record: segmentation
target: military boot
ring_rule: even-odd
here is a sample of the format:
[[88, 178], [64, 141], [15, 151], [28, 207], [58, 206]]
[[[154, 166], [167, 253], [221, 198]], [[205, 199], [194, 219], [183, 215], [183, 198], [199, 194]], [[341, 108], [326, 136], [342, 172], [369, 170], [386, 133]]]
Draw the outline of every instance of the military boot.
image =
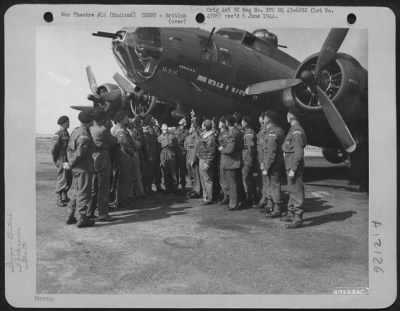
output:
[[68, 203], [70, 200], [68, 196], [67, 197], [67, 193], [68, 192], [65, 191], [61, 192], [61, 201], [65, 203]]
[[67, 205], [66, 202], [65, 203], [62, 199], [62, 197], [61, 193], [57, 193], [57, 206], [61, 207], [65, 207]]
[[265, 207], [265, 211], [264, 212], [269, 214], [272, 213], [274, 205], [273, 201], [271, 199], [267, 199], [267, 203]]
[[156, 191], [160, 193], [164, 192], [163, 191], [162, 187], [160, 186], [162, 185], [157, 184], [156, 187]]
[[78, 222], [76, 218], [73, 216], [68, 216], [66, 220], [66, 224], [68, 225], [75, 224]]
[[90, 219], [85, 215], [81, 215], [77, 223], [77, 226], [78, 228], [89, 227], [93, 226], [95, 223], [95, 221], [91, 219]]
[[263, 209], [259, 212], [265, 213], [263, 214], [268, 214], [272, 212], [273, 205], [273, 201], [271, 199], [267, 199]]
[[281, 209], [279, 204], [275, 203], [272, 211], [273, 212], [267, 213], [264, 215], [268, 218], [276, 218], [281, 216]]
[[286, 224], [285, 228], [286, 227], [288, 229], [292, 229], [300, 227], [302, 224], [303, 223], [302, 216], [301, 214], [295, 214], [295, 216], [293, 220], [290, 224]]
[[280, 220], [284, 222], [292, 222], [294, 218], [295, 215], [293, 211], [288, 210], [287, 213], [288, 214], [280, 219]]

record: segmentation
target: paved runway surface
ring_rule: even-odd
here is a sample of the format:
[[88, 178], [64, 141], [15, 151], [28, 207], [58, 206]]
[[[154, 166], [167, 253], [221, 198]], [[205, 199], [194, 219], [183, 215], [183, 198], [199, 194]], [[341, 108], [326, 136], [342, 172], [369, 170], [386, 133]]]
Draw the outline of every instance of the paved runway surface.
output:
[[37, 156], [37, 293], [78, 294], [162, 294], [299, 294], [332, 293], [335, 287], [368, 287], [368, 194], [357, 192], [357, 185], [349, 185], [347, 168], [342, 165], [331, 165], [322, 158], [314, 157], [306, 159], [306, 184], [305, 227], [288, 231], [278, 219], [266, 219], [256, 208], [230, 212], [217, 205], [199, 206], [199, 199], [186, 200], [183, 196], [168, 196], [161, 194], [138, 200], [132, 209], [117, 210], [111, 214], [119, 220], [108, 223], [96, 223], [95, 227], [78, 229], [64, 224], [66, 209], [56, 206], [54, 191], [56, 172], [48, 153], [40, 152]]

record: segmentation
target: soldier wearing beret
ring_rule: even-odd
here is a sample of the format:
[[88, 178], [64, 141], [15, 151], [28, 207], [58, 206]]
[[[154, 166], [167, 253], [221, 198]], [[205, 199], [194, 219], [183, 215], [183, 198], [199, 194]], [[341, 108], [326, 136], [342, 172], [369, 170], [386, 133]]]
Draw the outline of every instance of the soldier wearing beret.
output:
[[57, 124], [60, 125], [60, 129], [56, 132], [52, 138], [52, 143], [51, 152], [53, 160], [58, 170], [57, 175], [56, 190], [55, 190], [57, 197], [57, 205], [61, 207], [66, 206], [69, 201], [67, 194], [70, 187], [72, 183], [72, 173], [68, 164], [67, 149], [70, 137], [68, 131], [69, 125], [70, 125], [68, 116], [62, 116], [58, 119]]
[[161, 145], [160, 162], [163, 173], [164, 179], [164, 183], [166, 190], [167, 195], [168, 194], [177, 192], [176, 166], [177, 141], [174, 135], [168, 131], [168, 127], [167, 124], [162, 124], [161, 128], [162, 134], [158, 137], [158, 141]]
[[291, 126], [282, 146], [282, 151], [283, 149], [286, 170], [289, 196], [288, 207], [288, 217], [284, 220], [292, 222], [285, 227], [289, 229], [300, 227], [302, 224], [302, 216], [304, 212], [303, 208], [305, 193], [303, 182], [304, 162], [304, 149], [307, 143], [306, 135], [297, 118], [294, 114], [288, 112], [287, 119]]
[[[89, 219], [88, 214], [89, 205], [91, 198], [92, 182], [92, 178], [94, 171], [93, 159], [92, 155], [94, 150], [94, 145], [89, 128], [92, 121], [92, 113], [89, 111], [81, 111], [78, 116], [81, 123], [81, 125], [72, 131], [69, 143], [67, 148], [67, 152], [69, 164], [72, 170], [73, 177], [74, 191], [69, 206], [68, 216], [65, 224], [73, 224], [77, 223], [77, 227], [84, 227], [93, 226], [95, 222], [93, 219]], [[78, 219], [75, 218], [75, 210], [78, 209]]]
[[94, 170], [92, 188], [92, 200], [89, 212], [89, 216], [94, 217], [95, 210], [98, 208], [98, 214], [97, 221], [108, 221], [112, 220], [108, 213], [109, 213], [108, 202], [109, 204], [110, 185], [111, 167], [110, 148], [117, 144], [117, 139], [111, 135], [110, 129], [105, 126], [106, 120], [106, 113], [101, 109], [96, 109], [93, 114], [93, 124], [90, 128], [90, 132], [93, 139], [94, 145], [93, 159], [94, 161]]

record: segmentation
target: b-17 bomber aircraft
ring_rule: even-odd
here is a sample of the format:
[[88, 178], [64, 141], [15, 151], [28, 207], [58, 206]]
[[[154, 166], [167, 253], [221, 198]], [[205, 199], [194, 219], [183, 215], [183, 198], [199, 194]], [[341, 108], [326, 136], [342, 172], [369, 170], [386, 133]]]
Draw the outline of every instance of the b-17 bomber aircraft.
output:
[[[214, 29], [210, 32], [199, 28], [140, 28], [125, 28], [114, 33], [98, 32], [92, 35], [111, 39], [113, 53], [124, 75], [117, 73], [113, 76], [118, 85], [110, 84], [97, 85], [90, 67], [86, 68], [92, 93], [89, 98], [112, 114], [121, 109], [136, 110], [135, 103], [142, 94], [149, 94], [149, 104], [143, 114], [153, 114], [164, 120], [170, 117], [178, 117], [186, 115], [192, 110], [205, 116], [219, 116], [236, 111], [257, 120], [260, 113], [268, 109], [275, 109], [280, 116], [283, 126], [287, 110], [297, 115], [307, 134], [309, 144], [323, 148], [323, 154], [328, 161], [338, 163], [344, 161], [351, 152], [362, 157], [369, 148], [359, 148], [368, 141], [368, 73], [353, 56], [338, 52], [349, 30], [344, 28], [331, 29], [319, 53], [313, 54], [301, 62], [281, 50], [277, 36], [263, 28], [253, 32], [232, 28]], [[86, 108], [80, 106], [72, 107], [81, 110]]]

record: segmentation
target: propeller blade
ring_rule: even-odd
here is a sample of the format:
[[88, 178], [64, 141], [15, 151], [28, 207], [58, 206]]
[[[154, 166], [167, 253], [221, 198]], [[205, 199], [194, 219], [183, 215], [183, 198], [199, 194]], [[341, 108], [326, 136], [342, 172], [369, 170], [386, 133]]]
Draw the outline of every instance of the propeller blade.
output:
[[125, 93], [129, 93], [134, 94], [135, 92], [135, 86], [127, 79], [119, 73], [115, 73], [113, 77], [113, 78], [120, 87]]
[[272, 92], [285, 89], [288, 88], [293, 87], [301, 83], [303, 81], [300, 79], [282, 79], [280, 80], [274, 80], [266, 81], [258, 83], [251, 85], [246, 88], [245, 93], [248, 95], [255, 95], [259, 94]]
[[336, 135], [339, 140], [346, 151], [350, 153], [356, 149], [356, 143], [353, 138], [347, 126], [336, 107], [333, 103], [321, 88], [317, 87], [318, 94], [318, 98], [323, 109], [323, 111], [333, 131]]
[[330, 30], [330, 31], [321, 49], [320, 54], [317, 61], [315, 71], [317, 75], [321, 69], [334, 59], [338, 50], [343, 42], [349, 30], [348, 28], [334, 28]]
[[91, 106], [69, 106], [73, 109], [81, 111], [93, 111], [93, 107]]
[[120, 90], [113, 90], [108, 92], [107, 92], [100, 95], [100, 98], [105, 101], [115, 101], [121, 98], [122, 95]]
[[91, 66], [87, 66], [86, 69], [86, 71], [90, 88], [93, 94], [96, 94], [97, 90], [97, 83], [93, 72], [91, 68]]

